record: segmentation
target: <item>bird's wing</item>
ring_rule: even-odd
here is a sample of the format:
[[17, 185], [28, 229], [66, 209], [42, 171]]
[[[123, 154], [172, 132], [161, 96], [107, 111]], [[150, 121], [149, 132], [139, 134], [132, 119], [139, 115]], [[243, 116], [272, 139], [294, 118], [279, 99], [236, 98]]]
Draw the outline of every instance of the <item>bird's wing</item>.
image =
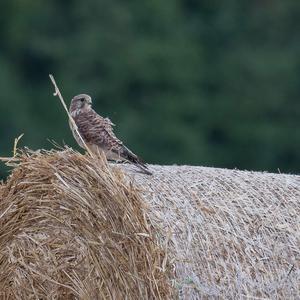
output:
[[74, 117], [74, 120], [78, 128], [79, 132], [86, 143], [92, 145], [96, 145], [104, 150], [108, 150], [118, 155], [118, 157], [133, 163], [139, 167], [144, 173], [148, 174], [152, 174], [148, 169], [146, 165], [132, 152], [126, 147], [123, 144], [115, 135], [112, 127], [114, 124], [108, 118], [104, 118], [97, 114], [94, 110], [82, 112]]
[[123, 146], [122, 142], [115, 136], [112, 126], [113, 124], [108, 118], [104, 118], [97, 114], [94, 110], [89, 110], [91, 111], [82, 112], [73, 118], [77, 126], [80, 133], [87, 144], [96, 145], [103, 149], [111, 150], [115, 149], [117, 152]]

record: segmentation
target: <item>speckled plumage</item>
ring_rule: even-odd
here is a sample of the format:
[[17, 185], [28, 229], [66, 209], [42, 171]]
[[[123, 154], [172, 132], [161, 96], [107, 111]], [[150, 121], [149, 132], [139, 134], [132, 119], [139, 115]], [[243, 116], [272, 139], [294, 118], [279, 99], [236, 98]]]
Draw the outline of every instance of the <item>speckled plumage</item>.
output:
[[[115, 136], [113, 129], [114, 124], [110, 120], [109, 118], [104, 118], [96, 113], [92, 108], [92, 104], [91, 97], [85, 94], [81, 94], [76, 96], [72, 99], [69, 111], [77, 126], [79, 133], [90, 150], [96, 153], [100, 150], [104, 152], [108, 160], [123, 161], [127, 161], [136, 165], [146, 173], [151, 174], [146, 165]], [[69, 122], [73, 135], [79, 145], [84, 149], [84, 145], [76, 132], [71, 122]]]

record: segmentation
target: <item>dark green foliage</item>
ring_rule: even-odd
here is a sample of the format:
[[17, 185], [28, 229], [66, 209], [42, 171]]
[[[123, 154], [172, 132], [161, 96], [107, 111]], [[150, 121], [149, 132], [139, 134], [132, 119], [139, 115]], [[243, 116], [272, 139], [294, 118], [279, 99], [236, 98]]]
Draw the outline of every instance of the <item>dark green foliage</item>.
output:
[[53, 73], [66, 100], [79, 93], [88, 93], [93, 97], [96, 110], [117, 124], [116, 134], [135, 152], [141, 155], [147, 162], [165, 164], [188, 164], [247, 169], [289, 172], [299, 173], [300, 167], [300, 41], [299, 37], [300, 21], [300, 2], [290, 0], [286, 1], [201, 1], [197, 0], [151, 1], [89, 1], [70, 0], [66, 1], [13, 0], [0, 3], [0, 87], [1, 91], [0, 110], [0, 156], [10, 155], [15, 137], [26, 133], [20, 144], [33, 148], [52, 148], [47, 139], [53, 139], [59, 143], [75, 144], [68, 128], [66, 116], [58, 99], [52, 97], [53, 88], [48, 78], [48, 73]]

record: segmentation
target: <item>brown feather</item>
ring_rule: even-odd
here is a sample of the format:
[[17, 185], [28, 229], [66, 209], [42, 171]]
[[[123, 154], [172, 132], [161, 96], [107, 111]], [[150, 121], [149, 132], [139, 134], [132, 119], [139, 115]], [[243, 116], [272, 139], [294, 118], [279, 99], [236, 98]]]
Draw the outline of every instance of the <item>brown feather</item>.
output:
[[[90, 146], [92, 151], [100, 149], [104, 151], [106, 155], [107, 159], [112, 160], [128, 161], [136, 165], [141, 169], [147, 174], [151, 174], [146, 165], [131, 151], [126, 147], [123, 144], [114, 134], [113, 129], [114, 124], [111, 122], [109, 118], [104, 118], [99, 115], [91, 108], [87, 109], [74, 109], [71, 104], [70, 112], [78, 128], [78, 130], [85, 143]], [[80, 139], [77, 135], [75, 131], [71, 122], [70, 121], [70, 126], [72, 130], [74, 137], [80, 146], [84, 148]]]
[[104, 150], [111, 150], [120, 151], [122, 147], [122, 142], [117, 138], [113, 132], [112, 126], [108, 120], [100, 116], [93, 110], [83, 111], [77, 114], [74, 118], [76, 124], [79, 132], [86, 143], [92, 145], [96, 145]]

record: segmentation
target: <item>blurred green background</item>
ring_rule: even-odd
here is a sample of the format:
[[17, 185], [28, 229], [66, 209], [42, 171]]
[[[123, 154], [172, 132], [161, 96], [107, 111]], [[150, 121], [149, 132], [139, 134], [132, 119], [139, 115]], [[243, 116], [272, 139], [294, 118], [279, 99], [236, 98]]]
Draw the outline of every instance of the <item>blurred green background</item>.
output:
[[[159, 164], [188, 164], [279, 172], [300, 173], [300, 5], [300, 1], [264, 0], [253, 1], [181, 0], [166, 1], [80, 0], [49, 1], [33, 0], [11, 0], [0, 2], [0, 88], [1, 92], [0, 109], [0, 156], [11, 156], [14, 138], [25, 133], [19, 145], [35, 149], [54, 147], [46, 139], [52, 139], [61, 144], [65, 143], [77, 148], [69, 129], [66, 115], [58, 99], [52, 96], [53, 87], [48, 78], [49, 73], [53, 73], [68, 105], [71, 98], [78, 93], [88, 93], [93, 97], [95, 110], [117, 124], [116, 133], [130, 148], [148, 162]], [[1, 177], [7, 173], [2, 167]]]

